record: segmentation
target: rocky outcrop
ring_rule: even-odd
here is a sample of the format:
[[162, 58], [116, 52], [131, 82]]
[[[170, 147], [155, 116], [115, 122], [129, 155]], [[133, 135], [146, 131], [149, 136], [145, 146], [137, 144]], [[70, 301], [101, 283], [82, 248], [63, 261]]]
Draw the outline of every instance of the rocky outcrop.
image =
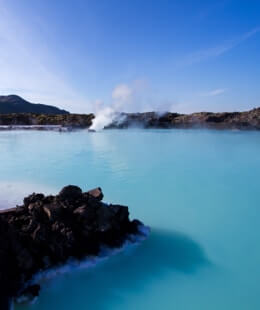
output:
[[65, 263], [70, 258], [81, 259], [91, 255], [98, 255], [101, 247], [105, 245], [112, 248], [120, 247], [132, 234], [141, 234], [139, 229], [142, 223], [137, 220], [130, 221], [128, 207], [114, 204], [106, 204], [102, 202], [103, 194], [100, 187], [85, 193], [77, 186], [69, 185], [61, 190], [57, 196], [46, 196], [34, 193], [24, 199], [23, 205], [0, 212], [0, 301], [7, 297], [16, 297], [23, 293], [34, 295], [38, 294], [39, 288], [37, 284], [28, 287], [27, 285], [34, 275], [39, 271]]
[[15, 113], [11, 114], [0, 114], [0, 126], [19, 126], [24, 125], [28, 126], [47, 125], [57, 125], [65, 127], [78, 128], [88, 128], [91, 126], [94, 115], [92, 114], [67, 114], [59, 115], [43, 114], [21, 113]]
[[128, 128], [132, 127], [153, 128], [203, 128], [226, 129], [253, 129], [260, 130], [260, 107], [246, 112], [232, 112], [215, 113], [205, 112], [186, 114], [170, 113], [170, 112], [159, 114], [155, 112], [137, 113], [123, 113], [108, 126], [105, 128]]
[[[202, 112], [189, 114], [167, 113], [146, 112], [144, 113], [119, 113], [109, 125], [104, 129], [111, 129], [115, 128], [119, 129], [135, 127], [150, 128], [202, 128], [225, 129], [260, 130], [260, 107], [252, 110], [244, 112], [226, 112], [220, 113]], [[17, 113], [19, 114], [0, 114], [0, 129], [15, 129], [7, 126], [39, 126], [38, 128], [32, 128], [33, 129], [52, 129], [40, 127], [41, 126], [60, 126], [66, 128], [74, 129], [81, 128], [87, 128], [91, 127], [93, 119], [95, 118], [94, 114], [77, 114], [55, 115]], [[52, 128], [56, 130], [58, 128]]]

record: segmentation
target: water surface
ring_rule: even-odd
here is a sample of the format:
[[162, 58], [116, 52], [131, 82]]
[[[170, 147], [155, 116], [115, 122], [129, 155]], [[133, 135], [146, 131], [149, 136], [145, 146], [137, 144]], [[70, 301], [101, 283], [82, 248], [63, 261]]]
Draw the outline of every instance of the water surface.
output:
[[102, 187], [107, 201], [124, 204], [130, 207], [131, 217], [140, 219], [152, 228], [151, 236], [140, 245], [129, 249], [102, 262], [94, 268], [84, 269], [61, 275], [45, 283], [39, 299], [32, 305], [16, 305], [14, 310], [73, 309], [109, 310], [156, 309], [199, 310], [218, 309], [260, 309], [259, 267], [260, 255], [259, 229], [260, 215], [260, 132], [184, 130], [111, 130], [93, 134], [86, 131], [67, 133], [28, 131], [0, 132], [0, 208], [15, 204], [25, 194], [34, 191], [43, 191], [47, 193], [55, 193], [64, 185], [75, 184], [87, 189], [98, 186]]

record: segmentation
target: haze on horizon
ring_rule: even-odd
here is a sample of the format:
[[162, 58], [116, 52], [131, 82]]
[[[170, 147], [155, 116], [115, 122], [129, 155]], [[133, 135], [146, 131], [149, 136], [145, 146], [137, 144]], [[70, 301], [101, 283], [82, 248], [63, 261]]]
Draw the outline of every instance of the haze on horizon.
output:
[[192, 0], [177, 1], [163, 0], [118, 0], [32, 1], [0, 0], [0, 95], [16, 94], [32, 102], [55, 105], [72, 112], [95, 112], [101, 108], [110, 106], [127, 112], [155, 110], [167, 110], [186, 113], [198, 111], [229, 111], [248, 110], [260, 105], [260, 1], [230, 0], [213, 1], [209, 0], [198, 1]]

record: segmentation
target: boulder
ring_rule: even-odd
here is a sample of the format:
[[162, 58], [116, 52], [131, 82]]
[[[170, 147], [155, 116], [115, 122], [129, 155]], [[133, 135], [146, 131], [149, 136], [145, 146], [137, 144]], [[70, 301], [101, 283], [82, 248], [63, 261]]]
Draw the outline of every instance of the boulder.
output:
[[42, 201], [44, 199], [44, 195], [42, 194], [38, 194], [34, 193], [28, 196], [29, 197], [24, 198], [24, 206], [27, 207], [31, 204], [35, 203], [36, 202]]
[[72, 201], [77, 199], [81, 197], [82, 195], [82, 190], [77, 186], [71, 185], [67, 185], [69, 186], [66, 186], [60, 191], [59, 196], [58, 194], [60, 200], [65, 200]]
[[50, 221], [54, 221], [58, 219], [61, 215], [64, 210], [63, 209], [61, 205], [56, 202], [52, 204], [47, 204], [43, 206], [43, 210]]
[[[120, 205], [106, 204], [102, 202], [103, 194], [100, 187], [83, 193], [79, 187], [70, 185], [63, 188], [57, 196], [46, 196], [34, 193], [24, 199], [24, 205], [0, 212], [0, 283], [5, 283], [4, 287], [6, 296], [15, 297], [20, 296], [25, 288], [36, 272], [56, 266], [73, 257], [78, 259], [90, 255], [97, 255], [102, 246], [119, 247], [134, 233], [139, 235], [138, 226], [141, 222], [130, 221], [128, 208]], [[38, 285], [28, 287], [26, 295], [37, 296], [39, 289]]]
[[99, 187], [96, 188], [91, 190], [87, 192], [89, 195], [95, 198], [100, 201], [104, 198], [103, 197], [102, 189]]

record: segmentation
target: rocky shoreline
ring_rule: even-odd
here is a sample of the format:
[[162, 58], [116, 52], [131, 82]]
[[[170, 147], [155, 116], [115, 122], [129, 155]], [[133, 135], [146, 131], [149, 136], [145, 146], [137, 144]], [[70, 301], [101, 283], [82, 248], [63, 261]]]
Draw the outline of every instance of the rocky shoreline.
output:
[[[189, 114], [169, 113], [171, 112], [161, 113], [154, 112], [134, 113], [118, 113], [104, 129], [121, 129], [134, 127], [149, 128], [156, 128], [169, 129], [180, 128], [184, 129], [189, 128], [229, 129], [250, 130], [260, 130], [260, 107], [249, 111], [241, 112], [226, 112], [220, 113], [202, 112]], [[4, 130], [21, 129], [19, 126], [25, 127], [22, 129], [54, 130], [58, 129], [54, 127], [60, 127], [58, 131], [66, 131], [76, 129], [83, 129], [90, 128], [95, 117], [95, 114], [73, 114], [57, 115], [22, 113], [18, 113], [14, 114], [0, 114], [0, 130]]]
[[65, 132], [73, 130], [73, 128], [71, 127], [67, 127], [59, 125], [0, 125], [0, 131], [20, 130], [36, 130], [43, 131], [41, 130], [48, 131], [52, 131]]
[[57, 126], [69, 128], [88, 128], [91, 126], [93, 118], [94, 118], [94, 114], [56, 114], [58, 115], [50, 114], [45, 114], [23, 113], [14, 113], [10, 114], [0, 114], [0, 125], [2, 128], [10, 126], [13, 127], [12, 129], [18, 128], [20, 126], [28, 127], [30, 130], [30, 126], [34, 129], [33, 127], [42, 126], [47, 126], [51, 128], [50, 126]]
[[219, 113], [203, 112], [188, 114], [181, 114], [168, 112], [159, 114], [155, 112], [137, 113], [121, 113], [118, 122], [116, 118], [110, 125], [106, 126], [107, 129], [118, 128], [129, 128], [133, 127], [150, 128], [172, 129], [177, 128], [183, 129], [190, 128], [227, 129], [252, 130], [260, 130], [260, 107], [246, 112], [227, 112]]
[[71, 258], [78, 260], [91, 256], [97, 256], [100, 252], [101, 247], [119, 248], [134, 235], [144, 236], [140, 228], [144, 226], [139, 220], [130, 221], [128, 207], [114, 204], [107, 204], [102, 202], [103, 194], [100, 187], [84, 193], [78, 186], [69, 185], [62, 189], [57, 196], [46, 196], [34, 193], [24, 199], [23, 205], [1, 211], [0, 212], [0, 309], [8, 309], [10, 299], [25, 295], [31, 297], [39, 295], [40, 284], [30, 282], [36, 273], [64, 264]]

